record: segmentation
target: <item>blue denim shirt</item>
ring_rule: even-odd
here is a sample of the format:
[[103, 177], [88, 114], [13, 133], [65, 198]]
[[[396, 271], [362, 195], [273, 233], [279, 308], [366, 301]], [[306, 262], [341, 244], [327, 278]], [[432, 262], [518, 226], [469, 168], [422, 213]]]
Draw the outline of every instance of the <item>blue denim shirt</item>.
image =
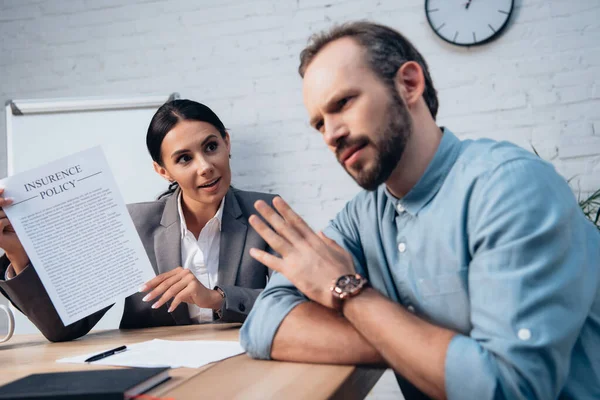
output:
[[[402, 200], [392, 196], [383, 185], [373, 192], [362, 192], [349, 202], [324, 232], [353, 255], [356, 270], [367, 277], [375, 289], [435, 325], [457, 331], [447, 350], [445, 365], [445, 386], [448, 399], [600, 399], [600, 233], [583, 215], [568, 184], [550, 165], [532, 154], [509, 143], [486, 140], [461, 141], [446, 129], [434, 158], [415, 187]], [[270, 283], [260, 296], [241, 331], [242, 345], [251, 356], [268, 360], [274, 335], [285, 316], [297, 305], [307, 300], [284, 276], [275, 273]]]

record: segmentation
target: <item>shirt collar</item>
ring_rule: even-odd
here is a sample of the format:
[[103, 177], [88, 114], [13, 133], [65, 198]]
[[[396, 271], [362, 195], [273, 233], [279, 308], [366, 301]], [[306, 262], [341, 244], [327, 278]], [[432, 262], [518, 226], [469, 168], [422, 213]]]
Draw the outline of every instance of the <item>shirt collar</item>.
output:
[[[177, 200], [178, 208], [178, 212], [180, 220], [181, 230], [181, 237], [184, 238], [186, 234], [187, 230], [187, 225], [184, 216], [181, 203], [182, 193], [180, 192]], [[225, 200], [225, 196], [221, 202], [219, 207], [216, 213], [207, 223], [208, 226], [213, 220], [217, 220], [219, 232], [221, 230], [221, 226], [224, 206]]]
[[436, 195], [452, 167], [455, 163], [460, 152], [460, 141], [448, 128], [442, 128], [443, 132], [442, 138], [434, 156], [424, 173], [413, 188], [401, 199], [396, 198], [391, 194], [386, 186], [384, 191], [396, 209], [403, 208], [411, 215], [415, 215]]

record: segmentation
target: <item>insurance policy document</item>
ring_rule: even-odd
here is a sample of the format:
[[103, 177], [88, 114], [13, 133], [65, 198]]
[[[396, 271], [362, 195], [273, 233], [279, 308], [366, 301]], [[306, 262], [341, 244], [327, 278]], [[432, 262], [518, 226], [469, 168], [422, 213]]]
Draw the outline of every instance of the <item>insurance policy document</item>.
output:
[[4, 208], [29, 257], [64, 325], [68, 325], [136, 292], [139, 287], [155, 275], [101, 148], [95, 147], [31, 170], [0, 180], [0, 187], [5, 187], [5, 196], [14, 199], [13, 205]]

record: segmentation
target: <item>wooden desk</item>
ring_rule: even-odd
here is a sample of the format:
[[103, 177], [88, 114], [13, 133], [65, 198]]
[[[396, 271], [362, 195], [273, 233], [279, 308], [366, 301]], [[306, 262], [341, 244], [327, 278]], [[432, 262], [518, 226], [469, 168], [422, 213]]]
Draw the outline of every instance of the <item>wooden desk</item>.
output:
[[[359, 399], [365, 397], [383, 373], [383, 369], [366, 368], [362, 367], [309, 364], [253, 360], [244, 354], [197, 369], [181, 368], [170, 371], [172, 379], [149, 392], [151, 395], [179, 400], [196, 398], [231, 399]], [[239, 340], [239, 324], [211, 324], [129, 330], [114, 330], [91, 333], [75, 341], [60, 343], [50, 343], [42, 335], [16, 335], [9, 341], [0, 345], [0, 385], [34, 373], [95, 369], [119, 368], [79, 364], [59, 364], [54, 361], [60, 358], [89, 353], [121, 345], [126, 345], [158, 338], [172, 340]]]

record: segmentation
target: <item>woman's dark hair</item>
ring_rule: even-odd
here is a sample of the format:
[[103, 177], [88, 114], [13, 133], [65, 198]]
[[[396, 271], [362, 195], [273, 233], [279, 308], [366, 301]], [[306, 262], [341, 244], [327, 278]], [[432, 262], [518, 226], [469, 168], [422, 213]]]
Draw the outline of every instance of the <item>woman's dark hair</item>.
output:
[[[227, 134], [226, 130], [222, 122], [216, 114], [208, 107], [200, 103], [190, 100], [183, 99], [181, 100], [175, 100], [165, 103], [157, 110], [152, 119], [148, 128], [146, 139], [147, 147], [152, 159], [161, 166], [164, 166], [161, 151], [161, 145], [166, 135], [181, 121], [187, 120], [205, 122], [214, 126], [220, 133], [224, 139]], [[177, 182], [172, 182], [169, 186], [168, 190], [160, 195], [159, 199], [165, 196], [172, 194], [178, 186]]]
[[374, 73], [387, 85], [390, 90], [395, 90], [394, 78], [399, 68], [407, 61], [415, 61], [421, 66], [425, 80], [425, 86], [423, 97], [432, 116], [435, 120], [439, 105], [437, 95], [426, 61], [408, 39], [398, 32], [386, 26], [366, 21], [358, 21], [335, 26], [330, 30], [315, 34], [309, 39], [309, 43], [300, 55], [299, 73], [303, 78], [308, 66], [317, 54], [328, 44], [338, 39], [346, 37], [352, 38], [365, 49], [366, 61]]

